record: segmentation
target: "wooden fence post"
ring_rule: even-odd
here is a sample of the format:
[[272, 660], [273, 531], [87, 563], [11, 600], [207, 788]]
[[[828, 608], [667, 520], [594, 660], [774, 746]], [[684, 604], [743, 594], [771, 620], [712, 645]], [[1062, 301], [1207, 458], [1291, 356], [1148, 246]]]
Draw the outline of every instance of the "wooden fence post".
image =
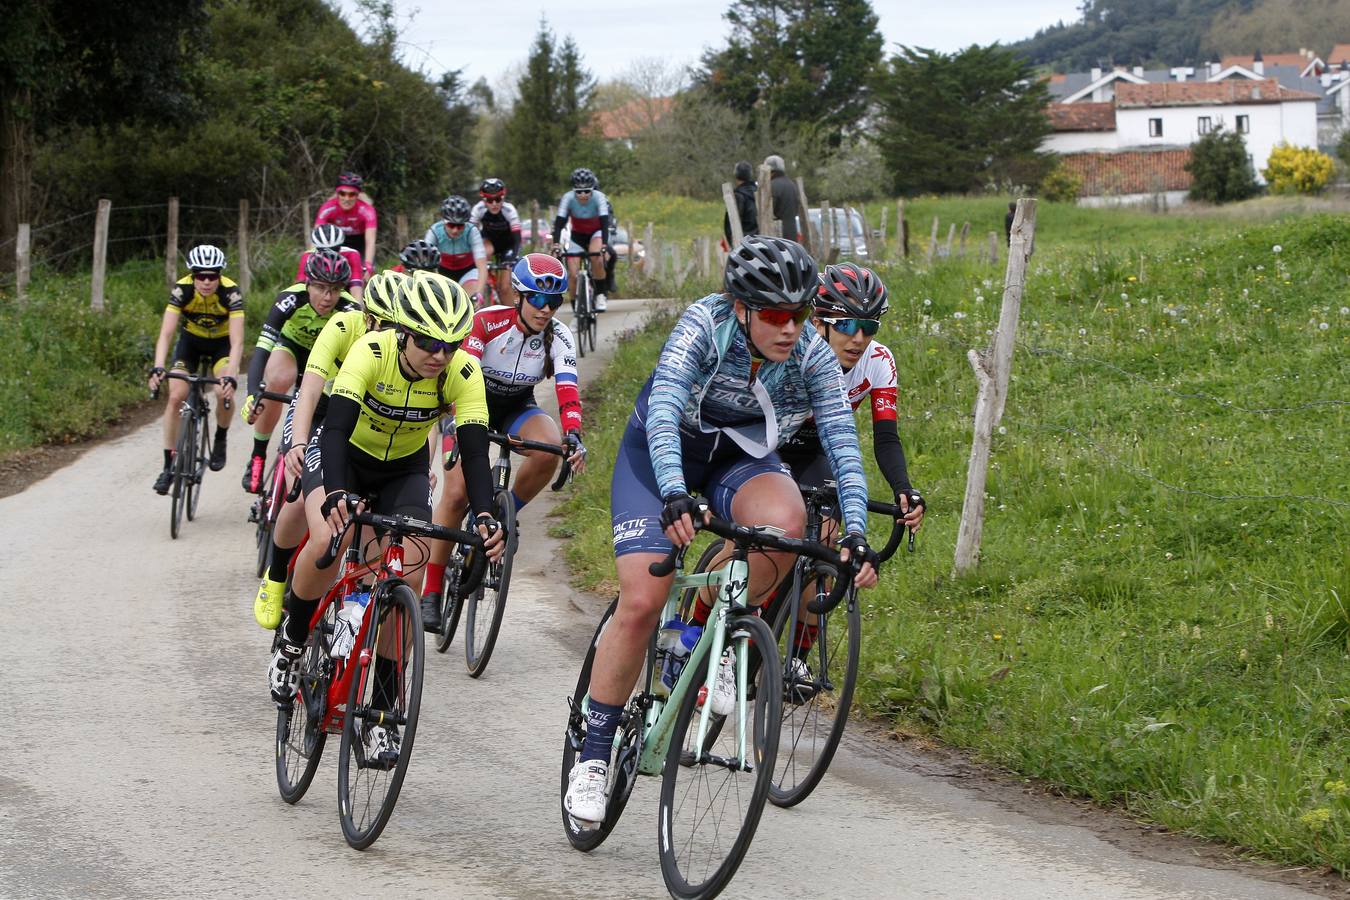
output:
[[878, 247], [879, 252], [884, 253], [886, 248], [886, 242], [888, 231], [888, 208], [884, 204], [881, 209], [880, 217]]
[[31, 275], [31, 223], [20, 223], [17, 228], [16, 241], [16, 292], [18, 300], [22, 303], [26, 298], [26, 293]]
[[757, 184], [757, 190], [756, 199], [760, 233], [769, 236], [781, 236], [781, 228], [776, 226], [773, 216], [772, 191], [770, 183], [771, 179], [771, 172], [768, 166], [760, 165], [758, 172], [759, 180]]
[[964, 258], [966, 251], [967, 240], [970, 230], [970, 222], [968, 221], [963, 223], [960, 233], [960, 240], [958, 254], [959, 257]]
[[109, 199], [99, 199], [95, 223], [91, 286], [91, 307], [99, 312], [104, 309], [104, 292], [106, 273], [107, 249], [111, 204]]
[[927, 263], [931, 264], [935, 255], [937, 244], [937, 239], [939, 224], [939, 217], [934, 216], [927, 252]]
[[905, 202], [902, 198], [897, 200], [896, 206], [897, 210], [896, 235], [899, 253], [902, 258], [909, 258], [908, 225], [905, 214]]
[[974, 427], [965, 494], [954, 559], [954, 573], [959, 575], [971, 572], [977, 561], [981, 542], [984, 512], [984, 498], [992, 435], [1003, 413], [1009, 381], [1013, 349], [1028, 260], [1033, 248], [1036, 217], [1035, 199], [1018, 200], [1009, 251], [1000, 319], [991, 350], [982, 353], [972, 348], [967, 355], [978, 382]]
[[996, 265], [998, 261], [997, 238], [997, 233], [991, 230], [988, 235], [989, 262]]
[[165, 262], [165, 273], [168, 291], [172, 291], [178, 277], [178, 269], [179, 211], [179, 197], [169, 197], [167, 204], [167, 216]]
[[302, 218], [301, 222], [302, 230], [302, 242], [305, 247], [309, 247], [311, 242], [310, 240], [313, 228], [313, 220], [311, 217], [310, 199], [307, 195], [302, 201]]
[[401, 253], [403, 248], [407, 246], [409, 242], [409, 219], [406, 213], [397, 213], [395, 220], [395, 234], [399, 252]]
[[711, 240], [705, 236], [699, 238], [699, 269], [700, 277], [705, 280], [710, 276], [710, 250]]
[[733, 188], [731, 182], [723, 182], [722, 187], [722, 194], [731, 233], [731, 246], [735, 247], [739, 245], [744, 236], [743, 229], [739, 213], [735, 201]]
[[244, 295], [248, 295], [251, 285], [251, 273], [249, 263], [248, 240], [248, 229], [249, 201], [245, 197], [239, 200], [239, 210], [237, 246], [239, 286]]
[[645, 229], [644, 236], [644, 257], [642, 265], [644, 275], [652, 276], [654, 269], [660, 264], [654, 259], [655, 249], [653, 230], [653, 224], [648, 222]]
[[875, 261], [876, 257], [876, 247], [875, 247], [871, 229], [868, 223], [865, 205], [859, 204], [858, 210], [862, 223], [864, 238], [864, 243], [869, 260]]
[[627, 261], [630, 269], [635, 265], [635, 245], [637, 240], [637, 236], [634, 230], [632, 221], [631, 220], [626, 223], [626, 231], [629, 241], [629, 248]]
[[803, 242], [809, 254], [814, 255], [814, 240], [809, 221], [809, 204], [804, 186], [804, 179], [799, 176], [795, 181], [799, 196], [799, 222], [803, 238]]

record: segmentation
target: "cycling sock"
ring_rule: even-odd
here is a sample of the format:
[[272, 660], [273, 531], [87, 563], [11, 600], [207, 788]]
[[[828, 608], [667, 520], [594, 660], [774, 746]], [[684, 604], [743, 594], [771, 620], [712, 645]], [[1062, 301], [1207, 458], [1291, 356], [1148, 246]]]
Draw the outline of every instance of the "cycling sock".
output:
[[395, 704], [395, 699], [398, 695], [397, 685], [398, 675], [397, 664], [394, 659], [376, 656], [374, 663], [373, 688], [370, 701], [372, 706], [377, 710], [384, 711], [393, 711]]
[[215, 430], [214, 440], [217, 447], [227, 440], [228, 433], [228, 429], [223, 427], [217, 426]]
[[518, 512], [525, 506], [527, 501], [521, 499], [513, 489], [511, 492], [511, 496], [515, 507], [515, 511]]
[[287, 591], [284, 602], [286, 616], [282, 626], [284, 639], [298, 646], [303, 646], [309, 634], [310, 621], [319, 604], [319, 599], [308, 600], [297, 597], [293, 591]]
[[255, 432], [254, 438], [252, 455], [256, 457], [266, 457], [268, 443], [270, 439], [270, 434], [266, 435], [260, 435]]
[[699, 597], [696, 602], [694, 608], [691, 618], [692, 623], [702, 626], [706, 626], [709, 617], [712, 609], [711, 605], [706, 605], [702, 597]]
[[164, 449], [164, 468], [167, 469], [171, 468], [175, 451], [172, 449]]
[[434, 592], [441, 592], [443, 584], [445, 565], [428, 562], [425, 569], [424, 584], [423, 594]]
[[271, 559], [268, 572], [268, 577], [271, 581], [285, 583], [291, 558], [295, 552], [296, 548], [282, 548], [273, 541], [271, 553]]
[[609, 764], [614, 737], [623, 711], [623, 706], [606, 704], [591, 699], [588, 706], [586, 735], [578, 762], [586, 762], [598, 760]]
[[795, 629], [793, 647], [793, 658], [805, 660], [814, 644], [818, 634], [818, 625], [797, 621]]

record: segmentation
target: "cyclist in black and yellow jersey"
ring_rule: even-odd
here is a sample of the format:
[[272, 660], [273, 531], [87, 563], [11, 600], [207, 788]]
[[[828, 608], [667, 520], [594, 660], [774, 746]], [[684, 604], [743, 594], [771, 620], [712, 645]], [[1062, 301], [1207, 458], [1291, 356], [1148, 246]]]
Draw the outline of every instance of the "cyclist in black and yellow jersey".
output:
[[[366, 334], [394, 325], [396, 303], [410, 277], [398, 272], [386, 271], [374, 275], [367, 284], [363, 298], [364, 310], [351, 310], [334, 314], [328, 321], [311, 349], [299, 389], [282, 429], [282, 447], [288, 487], [301, 477], [305, 449], [314, 428], [324, 420], [334, 380], [352, 346]], [[255, 597], [254, 616], [261, 628], [273, 630], [280, 624], [286, 576], [292, 556], [304, 537], [307, 528], [303, 504], [284, 503], [273, 530], [269, 565]]]
[[[349, 518], [349, 499], [372, 498], [375, 511], [431, 519], [431, 455], [427, 437], [442, 414], [454, 404], [458, 425], [457, 432], [469, 499], [490, 558], [499, 558], [505, 548], [499, 527], [490, 514], [492, 487], [488, 463], [487, 408], [483, 377], [477, 361], [459, 347], [473, 324], [473, 305], [461, 286], [437, 273], [417, 272], [398, 300], [396, 329], [363, 336], [348, 353], [335, 382], [325, 422], [309, 440], [302, 480], [311, 539], [298, 553], [285, 599], [285, 616], [268, 673], [273, 700], [283, 704], [293, 697], [297, 676], [295, 668], [308, 635], [310, 621], [324, 592], [331, 586], [340, 564], [317, 568], [330, 538], [342, 531]], [[365, 735], [370, 758], [385, 758], [397, 744], [397, 733], [377, 726]], [[380, 676], [377, 656], [376, 685], [394, 681]]]
[[[195, 373], [201, 365], [209, 363], [221, 383], [217, 388], [218, 398], [232, 400], [237, 383], [244, 339], [244, 298], [236, 283], [221, 274], [227, 262], [224, 253], [215, 246], [204, 244], [193, 248], [186, 257], [190, 272], [174, 285], [164, 312], [149, 381], [150, 391], [156, 390], [165, 376], [170, 341], [178, 331], [170, 368]], [[187, 397], [188, 384], [180, 380], [170, 380], [163, 423], [164, 441], [164, 467], [154, 483], [154, 490], [161, 495], [166, 494], [172, 480], [172, 461], [181, 419], [179, 411]], [[231, 420], [222, 403], [217, 409], [217, 424], [209, 464], [213, 471], [220, 471], [226, 463], [227, 431]]]
[[[290, 390], [305, 367], [310, 349], [333, 313], [360, 308], [357, 302], [345, 289], [352, 275], [349, 263], [331, 248], [313, 251], [305, 263], [305, 282], [294, 284], [282, 291], [269, 311], [248, 369], [248, 396], [241, 406], [241, 416], [247, 421], [251, 415], [256, 397], [264, 382], [270, 392], [284, 393]], [[282, 411], [280, 404], [266, 404], [254, 423], [254, 447], [243, 477], [243, 488], [251, 493], [260, 492], [268, 443]]]

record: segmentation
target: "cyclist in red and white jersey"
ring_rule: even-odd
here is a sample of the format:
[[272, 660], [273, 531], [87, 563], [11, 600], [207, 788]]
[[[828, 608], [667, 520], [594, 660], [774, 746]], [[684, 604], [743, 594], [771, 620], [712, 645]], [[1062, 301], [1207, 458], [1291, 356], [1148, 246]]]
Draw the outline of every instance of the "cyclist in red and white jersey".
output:
[[[563, 250], [560, 240], [563, 226], [570, 225], [570, 242], [566, 249], [570, 252], [586, 251], [600, 255], [589, 257], [591, 277], [595, 291], [595, 312], [604, 312], [607, 307], [607, 299], [603, 291], [606, 280], [603, 251], [609, 240], [610, 207], [607, 197], [598, 190], [598, 179], [589, 168], [577, 168], [571, 175], [571, 188], [560, 200], [552, 230], [552, 238], [555, 254]], [[568, 275], [573, 282], [568, 298], [575, 302], [578, 257], [569, 257], [567, 261]]]
[[378, 224], [377, 215], [374, 206], [361, 196], [363, 180], [359, 174], [350, 171], [339, 174], [334, 196], [323, 203], [315, 216], [314, 227], [331, 222], [343, 230], [345, 245], [361, 253], [363, 261], [361, 269], [366, 277], [372, 275]]
[[[486, 388], [490, 431], [511, 434], [527, 440], [557, 444], [565, 441], [571, 451], [568, 459], [575, 473], [583, 471], [586, 451], [581, 441], [582, 418], [577, 379], [575, 343], [568, 326], [554, 318], [567, 287], [567, 276], [559, 260], [547, 254], [531, 253], [518, 260], [512, 272], [513, 285], [520, 299], [515, 306], [494, 306], [479, 310], [463, 349], [479, 360]], [[550, 454], [527, 451], [514, 476], [512, 495], [517, 511], [537, 495], [554, 477], [560, 460]], [[445, 542], [436, 541], [426, 571], [422, 609], [426, 630], [436, 632], [441, 628], [441, 583], [450, 548]], [[452, 462], [453, 450], [447, 449], [447, 478], [433, 520], [440, 524], [460, 523], [468, 500], [461, 467]], [[552, 377], [562, 426], [537, 406], [534, 396], [535, 386]], [[454, 423], [443, 419], [443, 432], [453, 437]]]
[[358, 251], [344, 245], [345, 236], [340, 227], [331, 223], [316, 226], [311, 233], [312, 249], [307, 250], [301, 254], [294, 281], [299, 282], [305, 280], [305, 265], [314, 252], [325, 249], [336, 250], [348, 263], [353, 275], [347, 286], [348, 292], [357, 300], [361, 299], [366, 281], [363, 261]]
[[[521, 243], [521, 222], [516, 207], [506, 200], [506, 186], [500, 178], [487, 178], [480, 187], [480, 201], [473, 206], [470, 215], [470, 223], [478, 227], [481, 233], [486, 255], [495, 263], [511, 265], [516, 261]], [[514, 305], [516, 298], [510, 284], [509, 272], [501, 271], [497, 286], [503, 301], [508, 305]]]

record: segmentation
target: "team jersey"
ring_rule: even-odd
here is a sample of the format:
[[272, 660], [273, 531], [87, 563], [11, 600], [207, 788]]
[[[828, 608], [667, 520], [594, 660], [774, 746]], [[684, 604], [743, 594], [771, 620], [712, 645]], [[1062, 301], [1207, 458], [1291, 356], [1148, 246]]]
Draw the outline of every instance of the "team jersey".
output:
[[845, 394], [841, 368], [829, 344], [812, 329], [804, 327], [787, 360], [780, 362], [764, 361], [754, 370], [746, 339], [733, 310], [733, 301], [714, 293], [696, 302], [678, 320], [658, 359], [645, 411], [640, 404], [636, 411], [647, 432], [651, 461], [662, 497], [687, 491], [681, 461], [681, 430], [693, 436], [722, 433], [753, 458], [763, 458], [791, 439], [808, 417], [814, 415], [836, 481], [846, 521], [851, 529], [865, 530], [868, 494], [852, 411]]
[[481, 200], [472, 207], [470, 215], [470, 223], [478, 227], [482, 233], [499, 234], [507, 232], [520, 233], [522, 227], [518, 213], [514, 205], [508, 202], [503, 202], [498, 213], [489, 212], [486, 203]]
[[[364, 285], [364, 264], [361, 254], [349, 247], [343, 246], [336, 249], [348, 263], [352, 274], [351, 278], [348, 282], [348, 287]], [[314, 251], [305, 251], [300, 258], [295, 280], [300, 283], [305, 280], [305, 266]]]
[[446, 230], [444, 221], [439, 221], [430, 226], [423, 239], [437, 248], [441, 255], [439, 264], [441, 268], [452, 271], [464, 270], [474, 266], [477, 262], [487, 260], [481, 233], [478, 227], [472, 223], [467, 223], [459, 237], [451, 237]]
[[360, 310], [348, 310], [331, 316], [313, 345], [305, 367], [305, 374], [314, 373], [325, 378], [325, 393], [331, 392], [332, 384], [347, 354], [356, 341], [366, 334], [366, 314]]
[[[890, 350], [880, 342], [872, 341], [867, 346], [865, 354], [853, 368], [844, 372], [845, 390], [851, 408], [856, 412], [865, 400], [870, 400], [872, 422], [897, 421], [898, 381], [895, 360]], [[799, 450], [808, 455], [815, 456], [822, 452], [819, 436], [813, 419], [809, 419], [789, 442], [795, 451]]]
[[550, 321], [552, 336], [526, 335], [520, 325], [515, 306], [492, 306], [476, 312], [472, 329], [464, 345], [465, 350], [479, 360], [488, 393], [492, 398], [505, 400], [533, 398], [535, 386], [545, 379], [546, 354], [552, 361], [554, 384], [563, 431], [580, 431], [582, 424], [577, 375], [574, 338], [567, 326], [556, 319]]
[[359, 405], [360, 412], [357, 424], [350, 438], [351, 444], [377, 460], [388, 461], [426, 452], [427, 435], [438, 419], [445, 404], [454, 403], [459, 425], [487, 425], [488, 414], [482, 373], [477, 360], [461, 348], [448, 362], [443, 385], [438, 378], [408, 379], [401, 368], [397, 331], [389, 330], [370, 335], [355, 342], [338, 373], [333, 389], [333, 396], [351, 399]]
[[361, 235], [368, 229], [377, 228], [377, 215], [373, 206], [365, 201], [358, 198], [352, 210], [348, 211], [342, 209], [336, 197], [331, 197], [321, 205], [315, 218], [314, 227], [328, 223], [334, 224], [341, 228], [346, 236]]
[[216, 293], [204, 296], [195, 291], [192, 274], [178, 280], [170, 292], [166, 312], [170, 309], [176, 309], [183, 317], [182, 327], [187, 333], [204, 338], [217, 338], [229, 336], [229, 319], [245, 317], [244, 297], [236, 283], [222, 275]]
[[588, 200], [584, 202], [578, 199], [574, 191], [568, 191], [561, 199], [555, 216], [559, 219], [568, 218], [573, 236], [580, 234], [593, 234], [601, 229], [601, 217], [610, 215], [609, 202], [605, 194], [598, 190], [593, 191]]
[[306, 349], [311, 349], [331, 316], [337, 313], [360, 308], [354, 298], [344, 290], [331, 312], [326, 315], [320, 315], [309, 302], [306, 284], [296, 283], [281, 292], [269, 312], [256, 345], [257, 349], [270, 351], [283, 336], [295, 344]]

